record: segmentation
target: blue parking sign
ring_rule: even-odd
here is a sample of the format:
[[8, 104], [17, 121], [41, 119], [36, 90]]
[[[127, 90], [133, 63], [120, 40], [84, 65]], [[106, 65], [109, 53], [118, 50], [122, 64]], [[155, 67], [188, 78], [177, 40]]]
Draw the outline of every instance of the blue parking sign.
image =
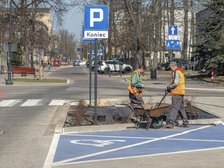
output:
[[105, 5], [100, 5], [96, 6], [85, 6], [84, 11], [84, 29], [87, 30], [96, 30], [94, 31], [101, 30], [108, 30], [109, 26], [109, 7]]

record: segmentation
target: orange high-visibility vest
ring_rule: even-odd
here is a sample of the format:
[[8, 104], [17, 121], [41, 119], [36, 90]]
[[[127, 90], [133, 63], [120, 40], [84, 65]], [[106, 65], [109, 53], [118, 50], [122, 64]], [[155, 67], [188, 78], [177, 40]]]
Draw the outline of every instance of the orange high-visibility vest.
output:
[[139, 72], [136, 70], [132, 73], [130, 82], [128, 86], [128, 92], [132, 94], [138, 94], [142, 95], [142, 91], [139, 91], [136, 87], [132, 85], [132, 77], [135, 72], [137, 76], [138, 74], [139, 76]]
[[[173, 95], [185, 95], [185, 77], [183, 73], [179, 70], [178, 69], [174, 72], [177, 73], [178, 73], [180, 77], [180, 80], [177, 86], [172, 90], [170, 94]], [[174, 78], [173, 81], [175, 80]]]

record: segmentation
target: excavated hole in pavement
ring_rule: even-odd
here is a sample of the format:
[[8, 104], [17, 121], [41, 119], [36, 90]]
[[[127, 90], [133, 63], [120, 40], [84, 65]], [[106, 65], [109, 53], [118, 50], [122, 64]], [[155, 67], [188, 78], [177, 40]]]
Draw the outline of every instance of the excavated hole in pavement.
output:
[[[70, 106], [69, 110], [67, 113], [66, 119], [64, 123], [64, 127], [88, 126], [91, 125], [106, 125], [120, 123], [132, 123], [131, 118], [130, 118], [133, 113], [130, 109], [129, 107], [123, 105], [119, 106], [103, 106], [97, 107], [97, 112], [95, 121], [97, 122], [95, 124], [94, 119], [94, 107], [90, 107], [85, 105], [84, 101], [80, 101], [80, 103], [76, 106]], [[184, 107], [187, 113], [188, 119], [194, 120], [199, 119], [209, 119], [220, 118], [216, 116], [205, 111], [188, 104]]]

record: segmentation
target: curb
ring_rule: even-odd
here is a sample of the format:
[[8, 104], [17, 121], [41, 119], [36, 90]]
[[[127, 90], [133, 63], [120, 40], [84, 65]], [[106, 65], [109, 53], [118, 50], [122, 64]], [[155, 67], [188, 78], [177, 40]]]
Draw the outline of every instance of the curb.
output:
[[[187, 87], [184, 89], [192, 91], [211, 91], [220, 92], [224, 92], [224, 88], [216, 89], [201, 88], [195, 88]], [[152, 83], [149, 83], [154, 86], [152, 87], [147, 87], [145, 84], [145, 88], [154, 88], [161, 89], [165, 89], [166, 85], [165, 83], [164, 86], [165, 87], [160, 87], [159, 85], [159, 87], [156, 85]], [[126, 82], [129, 82], [130, 80], [126, 78], [124, 78], [122, 79]], [[154, 82], [156, 81], [151, 81]], [[144, 80], [143, 81], [144, 83]]]
[[196, 125], [216, 125], [222, 123], [224, 121], [223, 118], [218, 118], [214, 119], [201, 119], [193, 120], [189, 120], [189, 124]]
[[71, 104], [67, 103], [66, 104], [62, 106], [63, 107], [59, 109], [57, 113], [59, 113], [57, 117], [57, 122], [54, 132], [55, 134], [60, 133], [64, 132], [63, 131], [64, 122], [65, 122], [67, 115], [68, 110], [69, 110], [70, 105]]
[[113, 131], [126, 130], [128, 128], [133, 128], [134, 124], [130, 123], [131, 124], [126, 123], [128, 124], [122, 124], [106, 125], [101, 125], [85, 126], [73, 127], [69, 127], [63, 128], [63, 133], [76, 133], [93, 132], [98, 132], [109, 131]]
[[[87, 126], [67, 127], [63, 127], [66, 119], [69, 108], [72, 104], [75, 105], [75, 104], [71, 102], [66, 104], [63, 107], [58, 110], [57, 120], [57, 124], [55, 128], [55, 134], [66, 133], [75, 133], [94, 132], [113, 131], [125, 130], [130, 129], [136, 129], [134, 123], [117, 124], [107, 125], [97, 125]], [[222, 123], [223, 125], [224, 118], [222, 117], [218, 118], [212, 119], [205, 119], [189, 120], [189, 124], [194, 125], [216, 125]], [[100, 103], [100, 105], [109, 105], [111, 106], [116, 105], [117, 102], [122, 100], [112, 99], [103, 99], [99, 101]], [[208, 112], [215, 115], [215, 114], [211, 112], [211, 110], [208, 111]], [[155, 99], [157, 98], [155, 97], [154, 97]]]

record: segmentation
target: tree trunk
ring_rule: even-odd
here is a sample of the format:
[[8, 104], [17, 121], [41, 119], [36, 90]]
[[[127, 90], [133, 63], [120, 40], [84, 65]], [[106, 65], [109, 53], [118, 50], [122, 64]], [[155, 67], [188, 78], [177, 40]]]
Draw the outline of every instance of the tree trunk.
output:
[[[196, 25], [195, 22], [195, 15], [193, 11], [191, 13], [191, 40], [192, 52], [193, 52], [197, 49], [194, 47], [196, 43], [196, 40], [195, 36], [196, 32], [194, 31], [196, 31], [195, 26]], [[193, 7], [193, 0], [191, 0], [191, 1], [190, 4], [191, 2], [191, 7]], [[192, 53], [190, 58], [191, 60], [192, 55]]]
[[113, 20], [114, 14], [113, 15], [114, 11], [113, 9], [114, 3], [113, 4], [114, 0], [110, 0], [110, 4], [109, 19], [109, 25], [108, 40], [108, 48], [107, 59], [111, 59], [112, 57], [112, 36], [113, 26], [115, 26], [111, 24], [113, 24]]
[[183, 59], [187, 59], [188, 49], [188, 18], [189, 4], [189, 0], [184, 0], [184, 31], [183, 38], [182, 53], [182, 57]]
[[[169, 15], [168, 8], [168, 3], [167, 5], [168, 0], [166, 0], [166, 4], [165, 2], [163, 8], [167, 10], [162, 11], [162, 15], [163, 21], [162, 25], [163, 39], [162, 48], [163, 46], [162, 51], [163, 51], [162, 58], [161, 62], [165, 62], [165, 52], [166, 38], [166, 33], [165, 29], [166, 31], [166, 26], [169, 25]], [[166, 19], [167, 17], [167, 21], [166, 23]], [[168, 24], [166, 24], [167, 22]]]
[[[170, 20], [169, 25], [170, 25], [174, 26], [175, 24], [175, 0], [171, 0], [171, 6], [170, 15], [170, 19], [169, 22]], [[171, 51], [169, 51], [169, 58], [172, 59], [173, 57], [173, 50]]]
[[160, 48], [159, 45], [160, 47], [160, 42], [161, 36], [160, 32], [161, 32], [160, 30], [161, 26], [160, 28], [161, 17], [160, 13], [161, 9], [161, 0], [154, 0], [153, 7], [154, 5], [154, 11], [156, 15], [154, 18], [154, 33], [155, 31], [154, 38], [155, 42], [154, 51], [153, 64], [153, 68], [155, 71], [157, 66], [158, 60], [158, 52]]
[[140, 1], [138, 0], [133, 1], [136, 3], [134, 3], [135, 13], [134, 28], [134, 69], [138, 68], [138, 44], [139, 28], [139, 11]]

